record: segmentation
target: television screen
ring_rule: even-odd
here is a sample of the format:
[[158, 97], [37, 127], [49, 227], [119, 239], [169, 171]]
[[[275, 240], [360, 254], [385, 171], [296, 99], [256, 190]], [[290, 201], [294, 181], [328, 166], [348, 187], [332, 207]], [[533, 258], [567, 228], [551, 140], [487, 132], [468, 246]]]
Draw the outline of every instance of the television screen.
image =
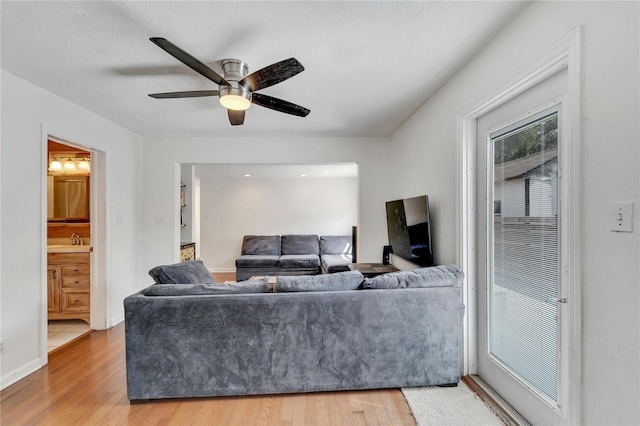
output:
[[394, 255], [401, 257], [419, 266], [433, 266], [433, 255], [428, 198], [427, 195], [416, 197], [386, 202], [387, 227], [388, 231], [389, 244]]

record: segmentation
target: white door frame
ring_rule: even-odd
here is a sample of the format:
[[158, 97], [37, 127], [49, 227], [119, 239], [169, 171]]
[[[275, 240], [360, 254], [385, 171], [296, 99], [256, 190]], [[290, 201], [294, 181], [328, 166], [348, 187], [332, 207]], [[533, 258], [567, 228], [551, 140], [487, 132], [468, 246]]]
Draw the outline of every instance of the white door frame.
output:
[[463, 291], [463, 297], [466, 308], [463, 330], [462, 374], [476, 374], [478, 366], [478, 330], [477, 307], [478, 303], [477, 288], [478, 283], [476, 257], [477, 246], [476, 235], [476, 221], [477, 211], [476, 188], [477, 176], [476, 171], [477, 119], [560, 71], [566, 68], [568, 73], [568, 88], [566, 98], [569, 117], [568, 153], [569, 169], [562, 171], [570, 180], [572, 190], [569, 202], [571, 208], [568, 214], [571, 219], [571, 226], [568, 231], [570, 244], [569, 289], [571, 296], [569, 342], [569, 401], [568, 424], [580, 424], [581, 366], [581, 300], [580, 277], [580, 219], [579, 212], [581, 188], [580, 178], [581, 104], [581, 58], [580, 54], [582, 31], [580, 26], [557, 43], [546, 53], [509, 82], [465, 112], [458, 115], [457, 130], [457, 143], [458, 171], [456, 214], [457, 218], [457, 261], [466, 275]]
[[91, 172], [90, 189], [92, 196], [90, 201], [91, 229], [91, 242], [93, 249], [91, 256], [92, 266], [91, 270], [90, 325], [91, 329], [106, 329], [110, 323], [109, 313], [108, 270], [109, 255], [107, 226], [108, 220], [106, 207], [108, 203], [106, 179], [107, 173], [107, 153], [92, 147], [90, 143], [81, 142], [75, 138], [69, 138], [65, 132], [53, 131], [42, 124], [41, 135], [41, 243], [41, 297], [39, 327], [40, 334], [39, 345], [40, 365], [44, 366], [48, 363], [47, 332], [48, 313], [47, 306], [47, 188], [48, 154], [48, 140], [52, 139], [73, 147], [79, 148], [91, 152]]

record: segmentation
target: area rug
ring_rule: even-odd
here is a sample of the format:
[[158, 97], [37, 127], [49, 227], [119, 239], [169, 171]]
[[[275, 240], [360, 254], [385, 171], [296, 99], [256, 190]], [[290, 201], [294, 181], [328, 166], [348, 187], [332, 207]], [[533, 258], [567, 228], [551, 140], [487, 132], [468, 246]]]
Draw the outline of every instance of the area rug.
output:
[[429, 425], [489, 425], [504, 426], [504, 424], [475, 393], [468, 388], [464, 382], [460, 382], [457, 387], [413, 387], [401, 389], [411, 409], [418, 426]]

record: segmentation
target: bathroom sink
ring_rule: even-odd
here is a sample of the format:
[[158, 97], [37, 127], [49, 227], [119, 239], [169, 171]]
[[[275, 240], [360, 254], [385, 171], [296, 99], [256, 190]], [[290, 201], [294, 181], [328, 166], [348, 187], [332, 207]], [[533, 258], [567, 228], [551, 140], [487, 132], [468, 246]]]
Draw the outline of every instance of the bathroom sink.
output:
[[62, 244], [58, 245], [47, 245], [47, 253], [58, 253], [79, 252], [88, 252], [92, 251], [91, 246], [87, 245], [65, 245]]

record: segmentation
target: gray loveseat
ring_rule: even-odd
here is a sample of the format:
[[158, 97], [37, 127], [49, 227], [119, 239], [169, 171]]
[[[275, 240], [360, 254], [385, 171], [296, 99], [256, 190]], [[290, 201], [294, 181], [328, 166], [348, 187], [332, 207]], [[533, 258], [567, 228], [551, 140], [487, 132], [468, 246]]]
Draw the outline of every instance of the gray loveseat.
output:
[[324, 275], [280, 277], [273, 286], [267, 279], [221, 284], [156, 284], [124, 299], [125, 321], [127, 393], [129, 400], [237, 395], [288, 393], [451, 384], [459, 382], [462, 320], [461, 289], [462, 273], [456, 266], [441, 266], [387, 274], [365, 279], [356, 271]]
[[244, 236], [241, 251], [241, 255], [236, 261], [236, 280], [246, 280], [253, 276], [276, 275], [312, 275], [321, 273], [330, 273], [348, 271], [348, 263], [351, 263], [351, 235], [326, 236], [295, 234], [278, 236], [248, 235]]

